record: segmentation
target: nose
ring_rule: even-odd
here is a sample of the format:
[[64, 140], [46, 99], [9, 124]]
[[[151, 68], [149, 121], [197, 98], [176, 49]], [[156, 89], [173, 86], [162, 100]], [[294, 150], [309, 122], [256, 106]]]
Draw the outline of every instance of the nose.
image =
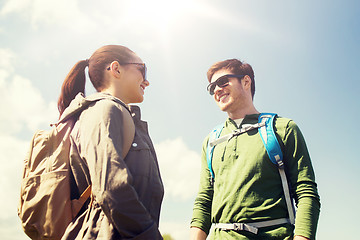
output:
[[144, 82], [145, 87], [148, 87], [150, 85], [149, 81], [145, 79]]
[[216, 84], [214, 91], [214, 96], [217, 92], [221, 92], [223, 89], [223, 87], [221, 87], [217, 85]]

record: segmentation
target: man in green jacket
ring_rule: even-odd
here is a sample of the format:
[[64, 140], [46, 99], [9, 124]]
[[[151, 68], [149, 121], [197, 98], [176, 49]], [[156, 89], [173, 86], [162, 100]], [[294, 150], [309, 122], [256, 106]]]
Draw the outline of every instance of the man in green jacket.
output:
[[[206, 158], [209, 136], [204, 140], [202, 152], [202, 162], [199, 193], [195, 201], [191, 226], [191, 240], [197, 240], [206, 239], [212, 225], [211, 239], [315, 239], [316, 232], [320, 209], [320, 202], [313, 169], [305, 141], [297, 125], [291, 119], [276, 117], [274, 129], [282, 150], [287, 178], [290, 188], [290, 193], [295, 201], [297, 208], [295, 224], [291, 224], [291, 215], [286, 202], [278, 167], [270, 161], [260, 135], [257, 128], [245, 132], [215, 146], [212, 161], [212, 169], [215, 176], [214, 181], [208, 181], [211, 177]], [[259, 113], [254, 106], [253, 101], [255, 90], [254, 74], [251, 66], [236, 59], [230, 59], [213, 64], [207, 74], [209, 83], [208, 90], [221, 110], [227, 112], [228, 116], [220, 136], [224, 136], [234, 131], [258, 122]]]

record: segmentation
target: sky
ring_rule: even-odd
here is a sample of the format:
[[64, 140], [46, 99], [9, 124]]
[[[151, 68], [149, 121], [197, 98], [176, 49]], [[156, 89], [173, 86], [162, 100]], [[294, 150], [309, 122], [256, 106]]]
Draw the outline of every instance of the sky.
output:
[[[360, 117], [359, 77], [360, 35], [360, 2], [355, 0], [322, 0], [314, 1], [262, 0], [254, 1], [232, 0], [184, 0], [180, 1], [160, 0], [108, 0], [100, 1], [78, 0], [0, 0], [0, 196], [0, 238], [7, 240], [18, 240], [27, 239], [21, 228], [17, 212], [24, 157], [28, 149], [32, 134], [39, 129], [50, 129], [49, 124], [55, 122], [58, 117], [56, 104], [62, 82], [69, 71], [76, 62], [90, 57], [95, 50], [104, 45], [115, 44], [127, 46], [139, 55], [147, 65], [150, 85], [145, 92], [145, 101], [140, 104], [143, 119], [148, 122], [150, 134], [155, 145], [165, 188], [165, 193], [160, 222], [160, 229], [163, 234], [168, 233], [176, 240], [188, 239], [193, 204], [198, 188], [201, 144], [203, 140], [213, 127], [225, 121], [227, 114], [219, 110], [206, 89], [207, 83], [206, 72], [213, 63], [230, 58], [237, 58], [251, 64], [255, 72], [256, 90], [254, 103], [259, 112], [274, 112], [294, 120], [299, 126], [306, 140], [315, 171], [322, 205], [317, 235], [317, 239], [355, 239], [354, 230], [358, 229], [360, 208], [358, 201], [360, 197], [360, 164], [357, 151], [360, 132], [357, 121]], [[95, 92], [87, 81], [87, 95]]]

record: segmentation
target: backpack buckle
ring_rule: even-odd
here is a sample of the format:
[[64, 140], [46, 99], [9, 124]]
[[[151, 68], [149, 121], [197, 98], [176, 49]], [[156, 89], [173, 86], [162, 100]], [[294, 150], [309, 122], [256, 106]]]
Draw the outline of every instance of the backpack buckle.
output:
[[215, 181], [214, 177], [212, 175], [209, 180], [211, 186], [213, 186]]

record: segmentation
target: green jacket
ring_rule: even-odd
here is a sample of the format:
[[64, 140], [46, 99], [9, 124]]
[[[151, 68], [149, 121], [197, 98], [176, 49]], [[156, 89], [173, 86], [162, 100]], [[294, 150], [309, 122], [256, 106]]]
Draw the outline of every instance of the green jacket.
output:
[[[212, 223], [247, 223], [263, 221], [281, 218], [288, 218], [288, 214], [279, 173], [277, 167], [270, 161], [257, 129], [254, 129], [217, 145], [214, 150], [212, 166], [215, 176], [215, 182], [213, 186], [209, 182], [210, 174], [206, 160], [206, 149], [209, 136], [204, 141], [202, 151], [202, 162], [199, 193], [195, 201], [191, 226], [200, 228], [208, 234]], [[217, 229], [211, 234], [212, 239], [291, 239], [294, 233], [314, 240], [320, 209], [320, 202], [313, 169], [305, 141], [298, 127], [292, 120], [278, 117], [275, 122], [275, 130], [283, 150], [285, 166], [292, 193], [295, 199], [297, 210], [295, 228], [289, 224], [260, 228], [258, 234], [241, 231], [225, 231]], [[220, 136], [228, 134], [238, 128], [233, 120], [228, 119]], [[259, 114], [246, 116], [241, 125], [257, 123]]]

